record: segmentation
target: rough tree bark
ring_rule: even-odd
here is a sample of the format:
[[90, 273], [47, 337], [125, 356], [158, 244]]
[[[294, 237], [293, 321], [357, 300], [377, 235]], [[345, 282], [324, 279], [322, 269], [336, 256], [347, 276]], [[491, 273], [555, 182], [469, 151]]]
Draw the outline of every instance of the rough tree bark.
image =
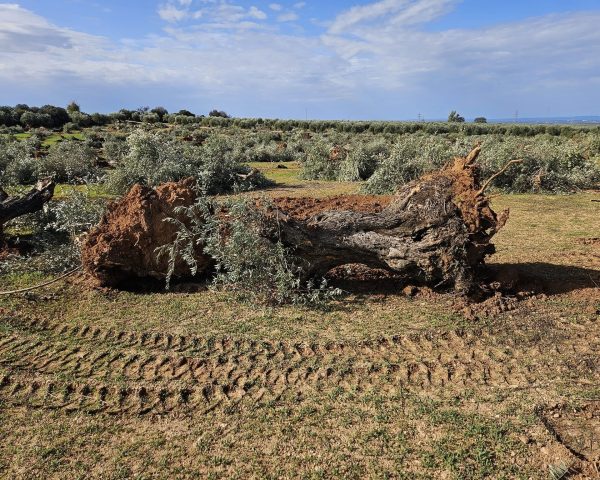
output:
[[35, 212], [42, 209], [43, 205], [51, 199], [54, 193], [55, 183], [50, 179], [41, 179], [27, 194], [20, 196], [9, 196], [0, 186], [0, 243], [2, 240], [2, 233], [3, 225], [10, 220], [26, 214]]
[[494, 253], [494, 247], [489, 241], [508, 219], [508, 210], [497, 216], [490, 207], [485, 192], [480, 186], [476, 161], [481, 148], [476, 147], [468, 156], [456, 159], [439, 171], [430, 174], [401, 188], [392, 203], [379, 213], [362, 213], [347, 211], [332, 211], [319, 214], [306, 221], [295, 220], [281, 211], [276, 211], [277, 229], [284, 245], [293, 249], [294, 255], [302, 260], [307, 276], [322, 275], [336, 266], [351, 263], [361, 263], [372, 267], [388, 269], [411, 281], [438, 287], [442, 286], [453, 287], [457, 292], [467, 293], [474, 288], [478, 268], [483, 264], [485, 256]]
[[[338, 265], [357, 263], [393, 271], [410, 282], [450, 288], [466, 294], [474, 289], [478, 269], [494, 248], [490, 240], [508, 218], [508, 210], [497, 216], [492, 210], [480, 184], [476, 160], [480, 151], [478, 146], [465, 157], [456, 158], [443, 168], [401, 188], [387, 207], [377, 213], [338, 210], [321, 212], [306, 220], [298, 218], [281, 209], [272, 210], [267, 216], [266, 226], [260, 235], [271, 241], [281, 240], [299, 260], [307, 277], [322, 275]], [[175, 229], [166, 229], [163, 219], [176, 205], [191, 204], [194, 200], [194, 194], [173, 193], [189, 189], [181, 183], [164, 185], [155, 191], [146, 187], [134, 187], [129, 194], [111, 208], [98, 227], [91, 232], [84, 244], [82, 256], [85, 268], [104, 285], [114, 284], [113, 279], [121, 281], [127, 276], [165, 276], [167, 264], [160, 264], [155, 260], [154, 249], [174, 239]], [[201, 250], [197, 254], [202, 268], [211, 268], [212, 263], [207, 260]]]

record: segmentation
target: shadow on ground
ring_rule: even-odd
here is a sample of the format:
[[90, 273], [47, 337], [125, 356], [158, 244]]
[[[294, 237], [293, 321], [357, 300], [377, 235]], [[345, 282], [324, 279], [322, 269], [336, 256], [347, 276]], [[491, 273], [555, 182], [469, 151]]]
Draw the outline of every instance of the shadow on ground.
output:
[[502, 285], [502, 289], [513, 291], [529, 291], [536, 294], [557, 295], [588, 288], [600, 288], [600, 270], [566, 265], [561, 265], [539, 262], [534, 263], [504, 264], [490, 264], [486, 269], [489, 280], [498, 282]]

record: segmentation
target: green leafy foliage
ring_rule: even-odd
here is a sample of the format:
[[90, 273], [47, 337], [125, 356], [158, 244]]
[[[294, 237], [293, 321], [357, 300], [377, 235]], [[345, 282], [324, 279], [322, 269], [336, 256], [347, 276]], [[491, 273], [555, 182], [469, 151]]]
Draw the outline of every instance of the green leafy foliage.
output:
[[96, 157], [93, 149], [89, 146], [81, 142], [70, 140], [57, 143], [51, 146], [48, 154], [40, 159], [37, 166], [37, 176], [52, 176], [57, 182], [80, 183], [84, 179], [88, 179], [98, 173], [96, 166]]
[[[192, 275], [196, 274], [197, 262], [193, 254], [197, 245], [203, 245], [203, 251], [214, 259], [216, 273], [213, 282], [215, 287], [223, 287], [240, 299], [269, 304], [320, 304], [340, 294], [339, 290], [329, 288], [324, 279], [317, 283], [313, 280], [303, 281], [301, 267], [296, 263], [292, 253], [285, 248], [279, 238], [277, 227], [272, 218], [267, 217], [265, 209], [257, 209], [255, 203], [245, 199], [231, 199], [220, 205], [213, 200], [202, 197], [192, 207], [179, 207], [175, 212], [185, 217], [186, 221], [174, 218], [166, 219], [179, 227], [175, 241], [156, 250], [158, 256], [167, 255], [169, 259], [169, 273], [167, 279], [167, 287], [173, 273], [176, 260], [181, 258], [189, 265]], [[269, 203], [263, 199], [263, 204]]]
[[17, 218], [6, 224], [6, 230], [11, 236], [15, 242], [28, 242], [32, 248], [27, 255], [11, 255], [0, 262], [0, 273], [34, 272], [47, 274], [60, 272], [78, 265], [80, 261], [80, 235], [86, 232], [99, 221], [105, 207], [104, 201], [92, 198], [87, 187], [74, 187], [67, 191], [68, 195], [65, 199], [45, 204], [43, 210]]
[[160, 133], [151, 133], [140, 129], [131, 134], [127, 139], [127, 147], [120, 155], [125, 154], [109, 176], [108, 181], [109, 188], [113, 191], [121, 193], [135, 183], [154, 186], [169, 181], [176, 181], [190, 176], [196, 178], [200, 189], [207, 194], [215, 194], [236, 191], [244, 191], [267, 186], [269, 183], [261, 173], [250, 175], [251, 169], [239, 161], [227, 139], [217, 136], [212, 137], [201, 146], [197, 146]]
[[426, 172], [442, 166], [453, 155], [453, 145], [441, 137], [416, 135], [405, 136], [392, 147], [389, 156], [383, 158], [363, 188], [367, 193], [378, 194], [393, 193], [399, 186], [418, 178]]
[[494, 187], [510, 192], [547, 192], [560, 193], [592, 188], [600, 182], [600, 158], [598, 137], [593, 134], [571, 139], [563, 136], [541, 135], [530, 137], [510, 135], [459, 135], [414, 133], [399, 136], [365, 134], [342, 137], [321, 135], [314, 137], [306, 148], [306, 157], [303, 163], [302, 178], [320, 180], [359, 181], [366, 180], [363, 189], [366, 193], [381, 194], [392, 193], [400, 186], [417, 178], [427, 172], [441, 167], [456, 155], [464, 155], [476, 144], [482, 144], [482, 152], [478, 161], [483, 179], [490, 177], [512, 159], [523, 159], [522, 163], [514, 166], [494, 181]]
[[35, 158], [36, 150], [40, 140], [37, 137], [33, 136], [23, 141], [17, 141], [13, 139], [2, 139], [0, 136], [0, 180], [3, 185], [17, 185], [34, 183], [37, 178], [37, 168], [38, 163]]

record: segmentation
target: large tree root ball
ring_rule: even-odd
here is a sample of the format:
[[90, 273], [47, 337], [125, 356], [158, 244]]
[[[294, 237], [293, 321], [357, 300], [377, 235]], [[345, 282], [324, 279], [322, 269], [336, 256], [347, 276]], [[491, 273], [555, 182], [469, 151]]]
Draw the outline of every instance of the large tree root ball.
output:
[[[177, 226], [164, 220], [170, 217], [177, 217], [174, 211], [177, 206], [190, 206], [197, 199], [192, 178], [176, 182], [170, 182], [160, 186], [155, 189], [140, 185], [134, 185], [124, 197], [108, 205], [107, 210], [100, 222], [87, 236], [82, 245], [82, 262], [85, 270], [103, 286], [118, 286], [145, 278], [164, 279], [168, 270], [168, 262], [166, 256], [158, 260], [155, 249], [174, 240], [177, 232]], [[194, 255], [198, 259], [200, 271], [210, 265], [211, 261], [199, 247]], [[189, 276], [189, 267], [180, 259], [175, 266], [174, 276]]]

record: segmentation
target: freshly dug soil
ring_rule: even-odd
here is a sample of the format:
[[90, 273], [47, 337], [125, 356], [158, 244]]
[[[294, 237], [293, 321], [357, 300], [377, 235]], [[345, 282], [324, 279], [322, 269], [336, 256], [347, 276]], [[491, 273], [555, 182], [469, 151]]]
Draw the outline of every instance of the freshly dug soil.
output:
[[[123, 198], [110, 204], [99, 224], [87, 236], [82, 246], [82, 262], [85, 270], [95, 278], [101, 286], [121, 286], [125, 281], [134, 282], [140, 278], [162, 279], [166, 276], [168, 265], [166, 258], [157, 259], [155, 249], [174, 240], [178, 228], [171, 223], [163, 221], [169, 217], [178, 217], [174, 212], [175, 207], [191, 205], [196, 198], [193, 179], [189, 178], [178, 182], [169, 182], [154, 189], [150, 187], [135, 185]], [[211, 264], [211, 259], [202, 253], [202, 249], [198, 248], [195, 255], [201, 271]], [[189, 274], [189, 269], [183, 261], [179, 259], [174, 272], [174, 276], [185, 276]]]
[[303, 197], [279, 197], [272, 200], [275, 207], [290, 217], [299, 220], [306, 220], [317, 214], [327, 211], [349, 211], [367, 213], [380, 213], [392, 201], [394, 197], [390, 195], [339, 195], [335, 196], [322, 198]]

